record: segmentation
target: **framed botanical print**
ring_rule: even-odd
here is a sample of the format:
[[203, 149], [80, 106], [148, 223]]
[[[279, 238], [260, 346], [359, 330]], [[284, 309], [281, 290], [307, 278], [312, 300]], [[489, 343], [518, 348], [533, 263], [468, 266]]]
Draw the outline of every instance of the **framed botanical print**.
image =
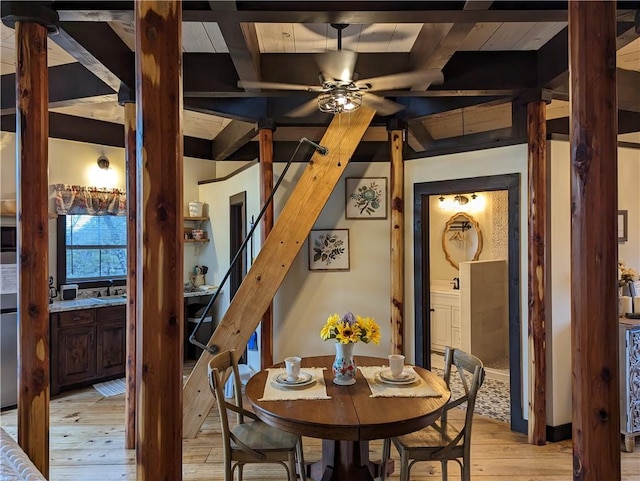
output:
[[334, 229], [332, 230], [311, 230], [308, 241], [309, 251], [309, 270], [314, 271], [347, 271], [350, 269], [349, 258], [349, 233], [348, 229]]
[[345, 215], [347, 219], [387, 219], [387, 178], [383, 177], [366, 177], [364, 178], [346, 178], [346, 196]]
[[619, 210], [617, 214], [617, 230], [618, 234], [617, 235], [619, 243], [627, 242], [628, 238], [628, 210]]

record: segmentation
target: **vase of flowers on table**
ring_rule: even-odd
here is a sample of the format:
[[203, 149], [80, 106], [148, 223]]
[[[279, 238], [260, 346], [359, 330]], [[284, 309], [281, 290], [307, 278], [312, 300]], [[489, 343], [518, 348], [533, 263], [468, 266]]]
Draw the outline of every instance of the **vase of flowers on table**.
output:
[[336, 339], [336, 357], [332, 366], [332, 371], [334, 375], [334, 383], [340, 385], [350, 385], [355, 383], [356, 365], [353, 355], [353, 348], [355, 343], [359, 342], [379, 344], [380, 338], [380, 330], [378, 325], [373, 318], [357, 316], [350, 311], [341, 316], [337, 314], [330, 315], [320, 334], [323, 340]]

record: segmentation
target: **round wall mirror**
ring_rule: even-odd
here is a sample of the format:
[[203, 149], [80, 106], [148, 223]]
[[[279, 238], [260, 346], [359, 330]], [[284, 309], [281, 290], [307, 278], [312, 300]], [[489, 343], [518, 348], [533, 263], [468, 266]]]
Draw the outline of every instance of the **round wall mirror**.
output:
[[453, 215], [446, 223], [443, 231], [442, 244], [445, 255], [448, 262], [457, 269], [459, 268], [459, 262], [472, 261], [478, 260], [483, 246], [482, 232], [478, 223], [470, 214], [460, 212]]

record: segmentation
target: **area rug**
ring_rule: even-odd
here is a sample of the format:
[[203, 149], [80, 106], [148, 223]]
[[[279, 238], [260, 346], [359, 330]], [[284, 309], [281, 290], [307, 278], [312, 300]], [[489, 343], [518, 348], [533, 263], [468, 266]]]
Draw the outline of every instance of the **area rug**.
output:
[[126, 387], [124, 378], [119, 379], [95, 384], [93, 386], [100, 394], [106, 397], [110, 397], [126, 393], [125, 392]]
[[[486, 378], [479, 391], [476, 401], [475, 414], [483, 415], [503, 422], [510, 423], [510, 395], [509, 384], [501, 381]], [[451, 382], [452, 398], [457, 398], [465, 392], [457, 372], [453, 372], [451, 378]], [[433, 370], [443, 377], [443, 371], [439, 369]], [[460, 406], [460, 408], [466, 409], [466, 402]]]

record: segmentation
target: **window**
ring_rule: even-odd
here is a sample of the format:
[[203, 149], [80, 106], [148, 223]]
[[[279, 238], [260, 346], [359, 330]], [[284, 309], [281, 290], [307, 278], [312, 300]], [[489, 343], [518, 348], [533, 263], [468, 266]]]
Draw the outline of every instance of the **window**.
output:
[[100, 285], [100, 281], [125, 279], [127, 272], [127, 254], [126, 250], [127, 236], [127, 216], [117, 216], [67, 215], [58, 217], [58, 278], [60, 283], [78, 283], [85, 287], [92, 287]]

